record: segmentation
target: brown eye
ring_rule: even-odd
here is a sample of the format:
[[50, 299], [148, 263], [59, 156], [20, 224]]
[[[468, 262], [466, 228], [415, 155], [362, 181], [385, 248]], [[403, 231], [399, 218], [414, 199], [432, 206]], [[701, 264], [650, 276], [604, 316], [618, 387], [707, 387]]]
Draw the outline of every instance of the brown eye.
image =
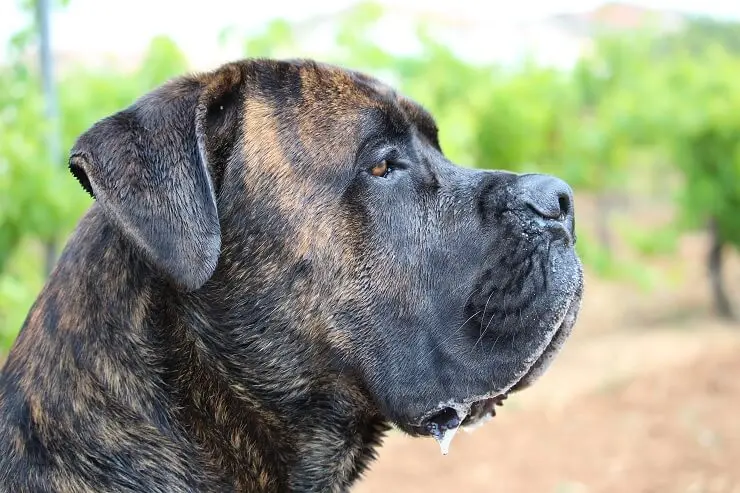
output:
[[371, 174], [376, 177], [383, 177], [387, 174], [389, 170], [389, 166], [387, 161], [383, 160], [371, 168], [370, 171]]

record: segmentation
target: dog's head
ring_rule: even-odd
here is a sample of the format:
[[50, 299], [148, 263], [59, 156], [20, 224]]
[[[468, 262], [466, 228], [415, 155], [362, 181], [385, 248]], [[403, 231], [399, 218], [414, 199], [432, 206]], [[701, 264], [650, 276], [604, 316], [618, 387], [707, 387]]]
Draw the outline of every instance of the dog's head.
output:
[[211, 73], [176, 79], [151, 92], [126, 109], [99, 122], [80, 137], [71, 154], [70, 169], [160, 276], [185, 292], [219, 292], [208, 301], [234, 341], [255, 333], [271, 338], [269, 327], [291, 328], [290, 339], [307, 340], [336, 367], [354, 376], [380, 413], [410, 433], [427, 434], [455, 425], [467, 414], [466, 425], [489, 414], [492, 403], [510, 391], [525, 387], [541, 374], [571, 332], [582, 294], [582, 270], [575, 251], [573, 195], [566, 183], [549, 176], [480, 171], [454, 165], [442, 154], [433, 118], [417, 104], [368, 76], [313, 62], [252, 60], [226, 65]]

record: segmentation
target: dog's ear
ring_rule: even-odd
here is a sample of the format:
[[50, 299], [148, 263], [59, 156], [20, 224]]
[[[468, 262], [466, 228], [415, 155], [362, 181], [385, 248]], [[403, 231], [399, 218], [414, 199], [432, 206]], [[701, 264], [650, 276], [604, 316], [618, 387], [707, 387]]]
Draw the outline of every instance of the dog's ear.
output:
[[242, 76], [238, 67], [232, 66], [205, 76], [177, 79], [163, 85], [136, 101], [129, 107], [96, 123], [78, 139], [71, 152], [69, 164], [71, 172], [97, 201], [111, 222], [117, 225], [159, 271], [181, 289], [190, 291], [201, 287], [213, 274], [220, 254], [221, 236], [212, 172], [223, 167], [225, 158], [224, 151], [233, 147], [237, 130]]

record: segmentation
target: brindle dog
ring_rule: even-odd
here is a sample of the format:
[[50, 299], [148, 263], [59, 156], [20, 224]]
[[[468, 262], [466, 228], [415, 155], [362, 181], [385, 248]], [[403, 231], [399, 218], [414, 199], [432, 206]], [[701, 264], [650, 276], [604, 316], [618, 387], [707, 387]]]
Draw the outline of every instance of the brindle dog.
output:
[[563, 181], [548, 176], [479, 171], [454, 165], [441, 152], [434, 119], [417, 104], [368, 76], [312, 61], [243, 60], [202, 74], [172, 80], [85, 131], [71, 151], [70, 170], [96, 200], [79, 224], [27, 318], [0, 377], [0, 490], [7, 492], [345, 492], [367, 466], [390, 423], [415, 436], [436, 435], [484, 420], [505, 394], [526, 387], [542, 373], [570, 333], [580, 304], [583, 281], [575, 243], [572, 191]]

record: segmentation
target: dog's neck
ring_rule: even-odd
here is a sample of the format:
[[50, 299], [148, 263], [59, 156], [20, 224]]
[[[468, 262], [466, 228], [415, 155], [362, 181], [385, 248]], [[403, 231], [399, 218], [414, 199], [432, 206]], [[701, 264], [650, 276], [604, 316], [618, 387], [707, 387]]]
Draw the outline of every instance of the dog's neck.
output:
[[[177, 400], [178, 418], [216, 466], [235, 479], [236, 484], [246, 491], [336, 491], [345, 491], [374, 457], [374, 450], [388, 427], [359, 388], [352, 375], [333, 365], [328, 365], [324, 349], [312, 345], [300, 333], [300, 328], [256, 316], [253, 320], [238, 317], [219, 306], [226, 297], [217, 284], [192, 295], [183, 295], [172, 292], [162, 298], [162, 307], [154, 310], [160, 319], [152, 326], [161, 328], [157, 339], [167, 357], [163, 362], [168, 374], [166, 378]], [[241, 301], [248, 305], [257, 301], [245, 298]]]
[[374, 457], [374, 451], [388, 427], [356, 378], [318, 335], [322, 330], [308, 321], [275, 309], [281, 301], [260, 283], [245, 279], [235, 288], [233, 279], [244, 274], [225, 261], [205, 286], [193, 293], [184, 294], [154, 277], [151, 281], [151, 304], [148, 320], [148, 338], [162, 357], [159, 363], [168, 397], [172, 399], [175, 420], [198, 446], [216, 473], [230, 479], [240, 491], [338, 492], [347, 490]]

